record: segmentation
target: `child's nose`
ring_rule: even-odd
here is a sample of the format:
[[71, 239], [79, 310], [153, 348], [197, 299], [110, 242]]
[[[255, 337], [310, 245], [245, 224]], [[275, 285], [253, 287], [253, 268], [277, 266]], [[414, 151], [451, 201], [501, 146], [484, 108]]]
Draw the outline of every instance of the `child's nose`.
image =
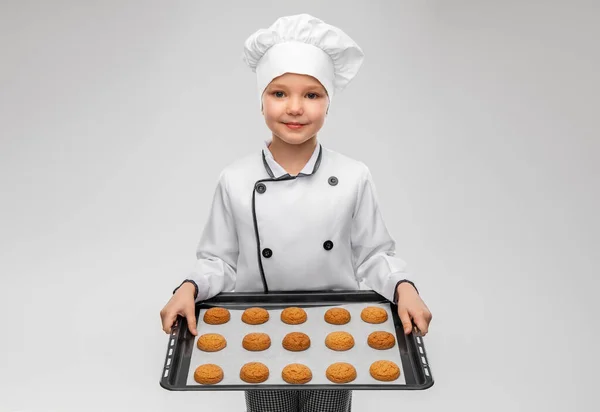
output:
[[287, 113], [291, 115], [294, 114], [302, 114], [303, 111], [302, 100], [297, 98], [292, 98], [288, 100]]

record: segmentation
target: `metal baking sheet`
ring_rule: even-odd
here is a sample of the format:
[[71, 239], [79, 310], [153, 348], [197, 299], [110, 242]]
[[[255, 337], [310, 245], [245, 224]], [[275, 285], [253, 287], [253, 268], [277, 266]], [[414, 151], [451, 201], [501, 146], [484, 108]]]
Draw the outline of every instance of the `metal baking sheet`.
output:
[[[372, 291], [334, 292], [287, 292], [263, 294], [257, 293], [223, 293], [196, 306], [198, 336], [191, 335], [183, 318], [179, 318], [171, 334], [160, 386], [170, 390], [237, 390], [260, 389], [334, 389], [343, 387], [349, 389], [425, 389], [433, 385], [433, 379], [426, 356], [423, 339], [412, 334], [405, 336], [395, 306], [380, 295]], [[192, 376], [196, 367], [205, 363], [215, 363], [225, 371], [223, 381], [213, 385], [203, 385], [196, 382]], [[240, 367], [249, 362], [262, 362], [269, 368], [270, 374], [266, 382], [250, 385], [239, 378]], [[356, 368], [357, 376], [354, 381], [344, 384], [337, 384], [328, 380], [325, 373], [328, 366], [336, 362], [348, 362]], [[391, 360], [400, 367], [401, 373], [398, 379], [388, 382], [376, 380], [369, 374], [369, 366], [377, 360]], [[313, 376], [311, 382], [295, 385], [286, 383], [281, 376], [282, 369], [289, 363], [302, 363], [310, 368]], [[348, 351], [334, 351], [325, 346], [325, 336], [334, 331], [346, 331], [354, 336], [355, 346]], [[196, 345], [198, 337], [206, 333], [220, 333], [227, 341], [227, 347], [217, 352], [202, 352]], [[282, 341], [285, 335], [291, 332], [304, 332], [311, 338], [311, 345], [306, 351], [292, 352], [283, 348]], [[248, 351], [242, 347], [242, 340], [245, 335], [254, 332], [267, 333], [271, 339], [271, 348], [258, 352]], [[386, 350], [377, 350], [368, 346], [367, 337], [372, 332], [381, 330], [391, 332], [396, 338], [395, 346]], [[270, 320], [262, 325], [248, 325], [241, 321], [242, 312], [249, 307], [261, 307], [269, 311]], [[230, 321], [222, 325], [210, 325], [203, 322], [204, 311], [212, 307], [226, 307], [231, 313]], [[302, 307], [307, 313], [307, 321], [299, 325], [289, 325], [282, 322], [279, 317], [283, 309], [290, 306]], [[351, 321], [345, 325], [331, 325], [324, 321], [324, 312], [333, 307], [343, 307], [351, 313]], [[388, 320], [381, 324], [368, 324], [360, 318], [361, 311], [368, 306], [382, 307], [388, 314]]]

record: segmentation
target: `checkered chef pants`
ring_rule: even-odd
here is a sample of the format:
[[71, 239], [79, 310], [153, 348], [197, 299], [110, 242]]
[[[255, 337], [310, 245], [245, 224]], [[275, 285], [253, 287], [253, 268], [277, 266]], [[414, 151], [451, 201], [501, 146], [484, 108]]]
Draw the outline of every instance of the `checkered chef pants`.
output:
[[310, 390], [253, 390], [245, 391], [245, 396], [247, 412], [351, 412], [352, 394], [352, 390]]

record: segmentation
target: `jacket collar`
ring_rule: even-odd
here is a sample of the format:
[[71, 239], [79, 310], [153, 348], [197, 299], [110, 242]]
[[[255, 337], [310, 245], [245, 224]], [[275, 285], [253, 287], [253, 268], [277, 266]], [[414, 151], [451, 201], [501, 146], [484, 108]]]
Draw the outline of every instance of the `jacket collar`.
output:
[[[272, 138], [264, 141], [264, 146], [262, 152], [263, 163], [267, 172], [271, 178], [278, 179], [286, 177], [290, 177], [289, 173], [280, 165], [275, 160], [271, 152], [268, 147], [272, 140]], [[310, 175], [315, 173], [318, 169], [321, 161], [322, 153], [322, 148], [320, 143], [318, 143], [311, 157], [297, 177]]]

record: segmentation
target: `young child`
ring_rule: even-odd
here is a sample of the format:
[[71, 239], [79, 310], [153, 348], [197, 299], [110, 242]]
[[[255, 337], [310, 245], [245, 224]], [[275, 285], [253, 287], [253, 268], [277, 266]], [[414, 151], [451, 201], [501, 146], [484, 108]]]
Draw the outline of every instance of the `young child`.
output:
[[[196, 337], [195, 303], [211, 298], [223, 291], [247, 292], [256, 291], [358, 290], [362, 282], [398, 306], [398, 312], [406, 334], [413, 330], [412, 321], [424, 336], [432, 317], [405, 269], [405, 262], [395, 256], [395, 242], [388, 232], [378, 206], [375, 188], [370, 172], [365, 164], [324, 147], [316, 139], [323, 124], [334, 94], [345, 88], [360, 69], [364, 56], [359, 46], [341, 30], [307, 14], [280, 17], [270, 28], [257, 31], [245, 41], [244, 60], [257, 75], [259, 100], [262, 113], [273, 137], [266, 140], [261, 154], [251, 154], [230, 164], [221, 172], [208, 220], [197, 248], [197, 263], [195, 268], [175, 290], [170, 300], [161, 312], [163, 330], [169, 334], [177, 315], [185, 316], [190, 330]], [[245, 392], [247, 412], [310, 412], [347, 412], [351, 410], [352, 391], [347, 390], [254, 390]]]

